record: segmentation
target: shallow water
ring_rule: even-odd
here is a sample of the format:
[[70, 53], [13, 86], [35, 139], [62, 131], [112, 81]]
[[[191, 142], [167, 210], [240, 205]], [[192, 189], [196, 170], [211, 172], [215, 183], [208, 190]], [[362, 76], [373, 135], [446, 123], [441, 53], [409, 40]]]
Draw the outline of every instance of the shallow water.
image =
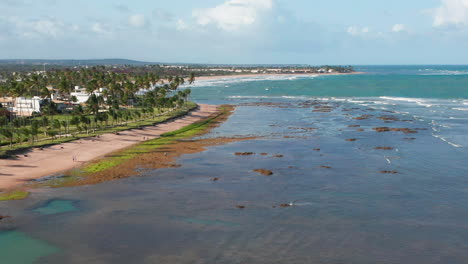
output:
[[[465, 263], [468, 258], [468, 188], [468, 138], [468, 118], [465, 111], [455, 110], [468, 102], [461, 97], [456, 99], [391, 97], [383, 94], [376, 97], [330, 97], [314, 99], [309, 97], [275, 97], [261, 98], [244, 91], [244, 97], [234, 98], [227, 92], [214, 100], [220, 102], [234, 102], [240, 105], [230, 119], [205, 137], [258, 135], [257, 139], [210, 147], [205, 152], [183, 156], [176, 162], [183, 167], [154, 170], [143, 170], [140, 176], [93, 186], [38, 190], [27, 200], [0, 204], [0, 213], [15, 217], [0, 224], [13, 231], [16, 237], [0, 235], [0, 242], [26, 248], [20, 255], [28, 260], [10, 259], [10, 263], [86, 263], [422, 263]], [[408, 134], [394, 131], [378, 133], [371, 128], [382, 127], [416, 129], [417, 133]], [[212, 86], [200, 87], [194, 89], [194, 98], [202, 98]], [[272, 177], [254, 173], [254, 169], [267, 169], [273, 172]], [[246, 86], [265, 85], [265, 81], [245, 82]], [[329, 112], [313, 112], [323, 105], [331, 107]], [[249, 156], [235, 156], [235, 152], [255, 152]], [[390, 117], [398, 121], [385, 122], [377, 117]], [[367, 119], [353, 119], [363, 115], [373, 115]], [[23, 244], [31, 239], [35, 241], [32, 246]], [[382, 150], [375, 147], [391, 147], [391, 150]], [[37, 251], [37, 245], [49, 245]], [[293, 88], [296, 80], [289, 80], [290, 84]]]

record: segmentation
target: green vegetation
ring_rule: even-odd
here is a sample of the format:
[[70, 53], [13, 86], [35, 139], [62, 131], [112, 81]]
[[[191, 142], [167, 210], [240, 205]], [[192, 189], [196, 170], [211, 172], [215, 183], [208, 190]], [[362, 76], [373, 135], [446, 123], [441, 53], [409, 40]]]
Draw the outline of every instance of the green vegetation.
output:
[[144, 142], [122, 151], [110, 157], [105, 158], [96, 163], [91, 164], [81, 170], [87, 173], [94, 173], [103, 171], [121, 164], [124, 162], [133, 158], [140, 154], [147, 153], [162, 146], [170, 144], [175, 142], [181, 139], [189, 138], [201, 133], [208, 128], [209, 125], [213, 123], [215, 119], [224, 114], [224, 112], [220, 114], [203, 121], [197, 122], [175, 131], [163, 134], [158, 138], [148, 141]]
[[13, 191], [4, 193], [0, 193], [0, 201], [19, 200], [25, 199], [29, 194], [29, 192], [17, 190], [15, 191]]
[[107, 157], [101, 159], [84, 167], [79, 170], [72, 171], [70, 174], [65, 177], [54, 179], [49, 181], [39, 186], [47, 186], [55, 188], [66, 186], [71, 186], [76, 182], [81, 180], [90, 175], [108, 170], [124, 163], [136, 157], [141, 154], [148, 153], [157, 149], [184, 139], [190, 138], [201, 134], [220, 117], [225, 115], [230, 111], [226, 108], [222, 106], [221, 112], [217, 115], [207, 119], [187, 126], [171, 133], [171, 135], [168, 133], [163, 137], [158, 138], [141, 143], [115, 153]]
[[[44, 72], [14, 73], [7, 79], [0, 83], [0, 98], [8, 98], [14, 105], [5, 106], [8, 102], [0, 105], [0, 158], [34, 146], [38, 147], [71, 141], [80, 138], [92, 136], [110, 132], [114, 132], [156, 123], [171, 117], [180, 115], [180, 110], [184, 113], [192, 106], [188, 101], [191, 89], [179, 90], [180, 86], [186, 83], [185, 77], [169, 76], [162, 78], [153, 73], [146, 73], [142, 74], [112, 71], [105, 67], [69, 69]], [[88, 98], [86, 103], [77, 104], [76, 94]], [[194, 73], [186, 77], [189, 84], [193, 83], [195, 79]], [[40, 112], [31, 112], [40, 102]], [[82, 87], [78, 91], [74, 87]]]

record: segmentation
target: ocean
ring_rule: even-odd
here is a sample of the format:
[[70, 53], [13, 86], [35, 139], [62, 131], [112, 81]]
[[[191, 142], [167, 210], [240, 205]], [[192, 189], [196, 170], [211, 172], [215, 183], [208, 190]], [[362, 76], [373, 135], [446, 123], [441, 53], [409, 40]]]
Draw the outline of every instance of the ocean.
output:
[[[357, 263], [468, 263], [468, 257], [468, 120], [468, 66], [425, 66], [357, 66], [356, 70], [365, 73], [356, 75], [247, 77], [243, 78], [198, 81], [193, 85], [191, 99], [200, 103], [237, 105], [236, 110], [227, 121], [203, 137], [255, 136], [256, 139], [209, 147], [204, 152], [182, 156], [177, 161], [180, 167], [155, 170], [140, 170], [140, 176], [98, 185], [72, 188], [36, 190], [28, 200], [0, 203], [0, 213], [15, 217], [0, 224], [0, 258], [8, 263]], [[267, 176], [256, 173], [256, 169], [269, 170], [274, 174]], [[253, 152], [249, 155], [237, 156], [235, 152]]]

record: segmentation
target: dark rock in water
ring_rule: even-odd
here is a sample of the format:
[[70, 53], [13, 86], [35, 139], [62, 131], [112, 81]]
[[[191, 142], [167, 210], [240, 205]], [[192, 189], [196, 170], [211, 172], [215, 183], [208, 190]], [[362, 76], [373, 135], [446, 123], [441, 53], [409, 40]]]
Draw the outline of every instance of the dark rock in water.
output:
[[284, 208], [289, 207], [291, 207], [291, 204], [281, 204], [280, 207]]
[[421, 130], [419, 131], [424, 130], [428, 130], [428, 128], [416, 128], [413, 130]]
[[356, 138], [352, 138], [350, 139], [346, 139], [346, 141], [353, 142], [358, 140]]
[[357, 131], [361, 131], [359, 132], [366, 131], [363, 129], [357, 129]]
[[397, 128], [381, 127], [377, 127], [372, 129], [378, 132], [386, 132], [391, 131], [402, 132], [406, 134], [413, 133], [417, 133], [417, 131], [409, 128]]
[[376, 127], [372, 129], [375, 130], [377, 132], [386, 132], [390, 131], [390, 128], [388, 127]]
[[264, 156], [268, 155], [268, 153], [261, 153], [260, 155]]
[[266, 176], [270, 176], [273, 175], [273, 172], [269, 170], [263, 169], [255, 169], [254, 172], [256, 172]]
[[235, 155], [238, 156], [244, 156], [255, 155], [255, 153], [253, 152], [236, 152]]
[[361, 126], [359, 125], [348, 125], [348, 127], [352, 128], [356, 128]]
[[240, 209], [244, 209], [247, 208], [243, 205], [236, 205], [236, 208]]
[[327, 166], [320, 166], [320, 168], [330, 169], [333, 167]]
[[321, 149], [319, 148], [316, 148], [312, 150], [316, 151], [321, 151]]
[[7, 219], [7, 218], [11, 218], [11, 216], [6, 216], [0, 215], [0, 220]]
[[211, 181], [215, 182], [219, 180], [219, 178], [215, 177], [216, 178], [212, 178]]
[[272, 157], [277, 158], [282, 158], [285, 156], [283, 155], [275, 155]]
[[403, 138], [406, 140], [416, 140], [416, 138]]
[[370, 118], [374, 116], [372, 115], [364, 115], [357, 117], [356, 117], [352, 119], [359, 120], [365, 120]]
[[393, 116], [380, 116], [382, 117], [378, 117], [378, 119], [386, 121], [399, 121], [399, 119], [397, 117]]
[[415, 130], [414, 130], [407, 128], [392, 128], [391, 131], [405, 132], [403, 133], [407, 134], [414, 133], [419, 133]]
[[391, 171], [383, 170], [384, 171], [379, 171], [383, 174], [396, 174], [399, 172], [395, 171]]
[[391, 147], [377, 147], [373, 149], [380, 150], [392, 150], [395, 148]]

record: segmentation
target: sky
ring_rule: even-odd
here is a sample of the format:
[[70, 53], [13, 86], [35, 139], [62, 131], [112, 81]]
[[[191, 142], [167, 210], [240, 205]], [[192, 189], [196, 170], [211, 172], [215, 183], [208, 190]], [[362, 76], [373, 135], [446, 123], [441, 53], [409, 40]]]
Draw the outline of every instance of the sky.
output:
[[302, 64], [321, 65], [325, 64], [342, 65], [387, 64], [468, 64], [468, 0], [319, 0], [132, 0], [0, 0], [0, 59], [83, 59], [122, 58], [153, 62], [236, 64]]

